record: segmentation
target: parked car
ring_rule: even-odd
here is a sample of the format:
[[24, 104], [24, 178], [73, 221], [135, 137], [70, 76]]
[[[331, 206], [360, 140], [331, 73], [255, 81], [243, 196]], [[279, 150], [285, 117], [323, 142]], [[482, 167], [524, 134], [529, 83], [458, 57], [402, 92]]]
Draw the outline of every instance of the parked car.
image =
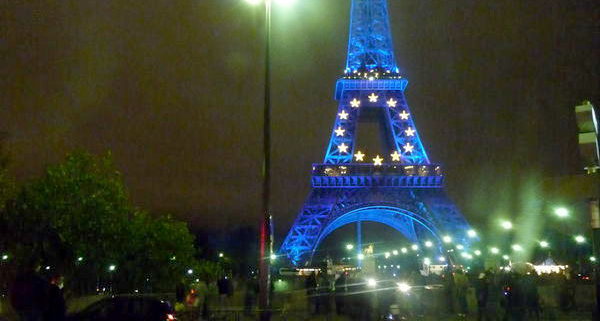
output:
[[158, 298], [147, 296], [113, 296], [113, 297], [102, 299], [92, 304], [78, 313], [72, 314], [67, 317], [67, 321], [156, 321], [166, 321], [177, 320], [173, 308], [169, 302]]

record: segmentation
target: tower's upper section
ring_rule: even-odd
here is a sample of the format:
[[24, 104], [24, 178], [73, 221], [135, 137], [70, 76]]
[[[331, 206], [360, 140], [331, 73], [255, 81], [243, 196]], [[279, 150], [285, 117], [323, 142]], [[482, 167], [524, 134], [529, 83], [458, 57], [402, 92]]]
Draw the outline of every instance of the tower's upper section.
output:
[[391, 74], [397, 74], [399, 71], [395, 60], [393, 48], [386, 0], [352, 0], [349, 40], [345, 74], [355, 74], [359, 72], [366, 72], [377, 71], [380, 75]]

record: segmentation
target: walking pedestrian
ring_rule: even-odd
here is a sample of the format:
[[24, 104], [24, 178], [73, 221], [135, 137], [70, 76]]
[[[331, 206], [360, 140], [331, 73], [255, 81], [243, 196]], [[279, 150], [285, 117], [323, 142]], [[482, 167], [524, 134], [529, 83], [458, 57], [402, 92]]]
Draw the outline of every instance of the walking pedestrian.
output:
[[477, 302], [477, 320], [479, 321], [483, 320], [488, 299], [489, 291], [487, 278], [485, 273], [480, 273], [475, 283], [475, 291]]
[[464, 318], [468, 314], [467, 297], [467, 293], [469, 286], [469, 282], [466, 276], [461, 269], [456, 272], [455, 279], [457, 295], [459, 306], [459, 316]]
[[65, 320], [66, 312], [66, 304], [63, 293], [63, 280], [62, 276], [58, 275], [54, 275], [50, 280], [49, 284], [48, 301], [47, 299], [48, 304], [45, 313], [45, 320], [52, 321], [61, 321]]

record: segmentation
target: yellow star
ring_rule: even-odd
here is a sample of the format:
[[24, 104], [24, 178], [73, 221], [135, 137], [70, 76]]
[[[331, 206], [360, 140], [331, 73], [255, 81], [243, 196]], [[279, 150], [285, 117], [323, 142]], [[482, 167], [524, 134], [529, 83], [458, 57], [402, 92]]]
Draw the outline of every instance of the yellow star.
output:
[[377, 102], [378, 98], [378, 96], [374, 93], [370, 93], [372, 94], [368, 96], [370, 102]]
[[405, 153], [412, 153], [414, 148], [414, 146], [409, 143], [407, 143], [407, 144], [403, 146], [403, 147], [405, 151]]
[[344, 144], [343, 142], [342, 144], [338, 145], [338, 151], [341, 153], [346, 153], [349, 146]]
[[375, 158], [373, 158], [374, 164], [374, 166], [381, 166], [384, 159], [382, 158], [378, 155], [377, 154]]
[[358, 108], [360, 105], [360, 101], [355, 98], [351, 101], [350, 102], [351, 106], [354, 108]]
[[408, 120], [408, 118], [410, 114], [408, 113], [404, 110], [403, 109], [402, 113], [399, 114], [400, 118], [404, 120]]
[[340, 119], [347, 120], [349, 114], [344, 111], [346, 110], [342, 110], [342, 112], [338, 114], [340, 118]]
[[410, 127], [407, 127], [409, 128], [405, 130], [405, 134], [408, 136], [414, 136], [415, 130]]
[[364, 154], [360, 151], [359, 151], [354, 155], [356, 159], [356, 161], [364, 161], [364, 158], [365, 154]]
[[336, 133], [336, 136], [343, 136], [345, 131], [340, 125], [334, 132]]
[[400, 161], [401, 154], [399, 152], [395, 150], [393, 154], [391, 154], [392, 160], [393, 161]]
[[389, 98], [391, 99], [387, 101], [387, 105], [392, 108], [395, 107], [396, 107], [397, 101], [396, 102], [393, 98]]

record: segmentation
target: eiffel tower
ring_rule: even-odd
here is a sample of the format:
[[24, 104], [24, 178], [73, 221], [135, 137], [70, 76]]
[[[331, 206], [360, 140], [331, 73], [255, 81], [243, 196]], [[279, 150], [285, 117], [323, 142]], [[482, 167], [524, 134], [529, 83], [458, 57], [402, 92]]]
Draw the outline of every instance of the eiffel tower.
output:
[[[393, 227], [411, 242], [416, 243], [431, 239], [441, 249], [443, 235], [451, 235], [455, 242], [467, 243], [469, 226], [459, 211], [443, 190], [444, 177], [441, 166], [431, 163], [421, 142], [404, 94], [408, 81], [402, 75], [395, 60], [391, 37], [386, 0], [352, 0], [349, 41], [346, 66], [343, 77], [336, 82], [335, 99], [339, 102], [338, 111], [323, 163], [312, 164], [312, 190], [280, 249], [278, 254], [287, 256], [293, 265], [303, 265], [310, 261], [320, 242], [336, 229], [347, 224], [356, 223], [360, 243], [360, 224], [364, 221], [378, 222]], [[378, 155], [366, 155], [356, 143], [356, 131], [359, 124], [367, 121], [378, 121], [383, 132], [383, 144], [390, 154]]]

